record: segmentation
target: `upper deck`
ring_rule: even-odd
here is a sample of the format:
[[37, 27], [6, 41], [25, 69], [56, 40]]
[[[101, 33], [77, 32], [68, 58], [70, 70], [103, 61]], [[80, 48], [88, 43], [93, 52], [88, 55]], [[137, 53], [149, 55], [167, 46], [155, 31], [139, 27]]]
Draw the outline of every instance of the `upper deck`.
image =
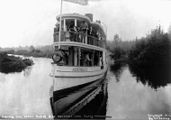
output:
[[[100, 23], [101, 22], [93, 22], [92, 18], [93, 19], [91, 14], [88, 14], [88, 16], [80, 15], [81, 14], [77, 14], [73, 13], [75, 14], [63, 14], [61, 17], [61, 34], [60, 43], [78, 43], [86, 45], [90, 45], [102, 48], [104, 48], [106, 43], [106, 36], [102, 26]], [[60, 24], [59, 26], [60, 16], [57, 16], [57, 21], [56, 25], [54, 29], [54, 43], [59, 43], [59, 30]]]

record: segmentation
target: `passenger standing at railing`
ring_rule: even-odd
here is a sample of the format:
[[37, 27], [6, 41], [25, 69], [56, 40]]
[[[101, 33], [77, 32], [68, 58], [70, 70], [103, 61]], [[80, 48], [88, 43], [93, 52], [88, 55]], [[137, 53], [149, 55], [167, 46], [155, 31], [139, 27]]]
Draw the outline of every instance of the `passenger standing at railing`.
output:
[[104, 68], [103, 63], [102, 53], [101, 55], [100, 53], [100, 62], [99, 60], [100, 64], [99, 64], [101, 68], [102, 70]]
[[99, 46], [99, 43], [101, 39], [101, 35], [100, 32], [97, 31], [97, 44], [95, 45]]
[[91, 34], [92, 36], [92, 27], [89, 27], [88, 31], [90, 32], [88, 32], [90, 36]]
[[95, 45], [95, 40], [97, 39], [96, 36], [96, 30], [92, 28], [91, 35], [91, 43], [89, 44], [94, 45]]
[[74, 26], [74, 41], [79, 42], [78, 37], [78, 31], [79, 31], [77, 26]]
[[81, 23], [80, 28], [80, 34], [81, 42], [84, 42], [84, 34], [83, 27], [83, 23]]
[[58, 23], [54, 29], [55, 34], [57, 32], [59, 32], [59, 25]]
[[59, 35], [58, 37], [59, 33], [59, 24], [56, 24], [56, 27], [54, 29], [54, 42], [60, 41], [59, 40]]
[[70, 39], [72, 41], [74, 41], [75, 37], [74, 36], [74, 26], [72, 25], [69, 26]]
[[65, 34], [65, 39], [66, 41], [70, 41], [70, 35], [69, 31], [66, 31]]
[[92, 38], [92, 27], [89, 27], [87, 31], [88, 38], [87, 36], [88, 39], [87, 40], [88, 42], [86, 43], [91, 44]]
[[56, 29], [59, 33], [59, 27], [60, 27], [59, 23], [56, 23]]
[[81, 39], [83, 43], [87, 43], [87, 33], [88, 29], [88, 25], [85, 21], [81, 24], [80, 28], [81, 27], [80, 29], [81, 33], [80, 31], [81, 35]]
[[87, 53], [85, 57], [85, 61], [83, 62], [85, 62], [85, 66], [91, 66], [91, 60], [88, 53]]

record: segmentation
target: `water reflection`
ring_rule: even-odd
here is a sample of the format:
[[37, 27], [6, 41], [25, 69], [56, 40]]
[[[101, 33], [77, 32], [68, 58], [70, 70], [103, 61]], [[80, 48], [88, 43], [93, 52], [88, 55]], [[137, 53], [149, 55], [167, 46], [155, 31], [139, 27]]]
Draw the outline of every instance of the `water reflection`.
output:
[[109, 77], [108, 91], [109, 95], [108, 100], [109, 98], [107, 114], [108, 116], [112, 116], [112, 119], [131, 120], [148, 120], [148, 114], [152, 115], [157, 114], [167, 115], [171, 115], [171, 93], [170, 95], [171, 88], [171, 84], [168, 84], [164, 87], [159, 87], [156, 92], [154, 89], [147, 85], [145, 85], [141, 82], [137, 82], [136, 77], [132, 75], [128, 67], [125, 67], [120, 78], [119, 82], [116, 82], [115, 77], [113, 73], [109, 73], [108, 77]]
[[52, 80], [49, 74], [51, 70], [51, 60], [49, 59], [33, 58], [35, 64], [31, 67], [29, 67], [23, 71], [19, 73], [12, 73], [8, 74], [0, 73], [0, 116], [3, 115], [22, 115], [20, 116], [28, 115], [32, 116], [39, 115], [52, 115], [49, 100], [49, 91], [50, 87], [52, 84]]
[[119, 82], [120, 76], [121, 76], [125, 66], [126, 66], [126, 64], [122, 62], [116, 62], [110, 66], [111, 73], [112, 72], [113, 72], [115, 76], [117, 82]]
[[157, 68], [153, 66], [153, 67], [142, 66], [142, 65], [140, 66], [133, 64], [126, 65], [128, 64], [121, 62], [116, 62], [116, 63], [110, 66], [111, 71], [115, 76], [117, 82], [119, 81], [123, 71], [125, 68], [126, 67], [128, 66], [130, 71], [132, 75], [136, 77], [137, 82], [141, 82], [145, 85], [148, 85], [153, 88], [157, 90], [157, 88], [166, 86], [167, 84], [171, 83], [171, 72], [170, 74], [171, 68], [169, 66], [165, 67], [167, 66], [163, 66], [157, 67]]
[[28, 66], [24, 71], [24, 76], [26, 77], [30, 76], [32, 70], [32, 66]]
[[150, 67], [146, 66], [138, 66], [134, 64], [129, 64], [129, 68], [132, 74], [136, 77], [138, 82], [140, 81], [145, 85], [147, 84], [148, 85], [155, 89], [160, 88], [158, 87], [163, 87], [170, 83], [171, 83], [170, 70], [169, 66], [165, 67], [167, 66], [161, 66], [161, 65], [157, 67], [153, 66]]

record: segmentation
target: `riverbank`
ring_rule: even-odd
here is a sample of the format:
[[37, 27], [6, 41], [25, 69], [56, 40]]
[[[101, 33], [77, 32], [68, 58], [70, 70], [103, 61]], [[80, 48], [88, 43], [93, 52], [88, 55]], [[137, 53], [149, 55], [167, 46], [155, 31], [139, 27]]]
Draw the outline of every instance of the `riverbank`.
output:
[[171, 33], [165, 33], [159, 28], [152, 30], [150, 34], [145, 37], [138, 39], [135, 41], [133, 46], [125, 51], [124, 48], [120, 47], [113, 48], [111, 52], [111, 58], [115, 60], [114, 61], [113, 65], [111, 65], [111, 70], [118, 76], [123, 66], [128, 65], [130, 71], [133, 75], [137, 77], [137, 81], [141, 81], [143, 84], [147, 84], [151, 86], [155, 89], [166, 85], [170, 83], [171, 75], [170, 76], [171, 66], [171, 41], [170, 37], [169, 37]]
[[20, 72], [26, 68], [28, 66], [29, 66], [33, 65], [33, 61], [30, 59], [26, 59], [28, 58], [24, 59], [20, 58], [22, 57], [10, 56], [5, 53], [0, 53], [0, 72], [7, 73], [16, 72]]
[[30, 46], [21, 47], [13, 48], [15, 47], [8, 48], [4, 48], [0, 50], [0, 52], [6, 52], [8, 54], [20, 55], [28, 57], [38, 57], [51, 58], [51, 57], [53, 54], [53, 46], [51, 45], [47, 45], [45, 46], [38, 46], [40, 47], [36, 46], [38, 47]]

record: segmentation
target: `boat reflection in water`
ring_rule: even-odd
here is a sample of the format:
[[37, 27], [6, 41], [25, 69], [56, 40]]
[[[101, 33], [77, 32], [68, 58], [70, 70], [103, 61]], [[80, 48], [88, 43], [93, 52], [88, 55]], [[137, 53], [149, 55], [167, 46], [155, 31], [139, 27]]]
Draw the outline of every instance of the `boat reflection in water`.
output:
[[81, 85], [73, 87], [60, 90], [55, 92], [55, 96], [59, 96], [54, 99], [55, 102], [53, 104], [52, 100], [53, 101], [51, 96], [51, 102], [52, 110], [53, 114], [56, 119], [105, 119], [106, 117], [106, 110], [108, 94], [107, 91], [107, 80], [105, 79], [101, 79], [103, 80], [99, 80]]
[[127, 66], [126, 63], [120, 62], [115, 62], [114, 64], [110, 66], [110, 69], [112, 73], [113, 73], [115, 77], [117, 82], [119, 82], [120, 78], [125, 67]]

